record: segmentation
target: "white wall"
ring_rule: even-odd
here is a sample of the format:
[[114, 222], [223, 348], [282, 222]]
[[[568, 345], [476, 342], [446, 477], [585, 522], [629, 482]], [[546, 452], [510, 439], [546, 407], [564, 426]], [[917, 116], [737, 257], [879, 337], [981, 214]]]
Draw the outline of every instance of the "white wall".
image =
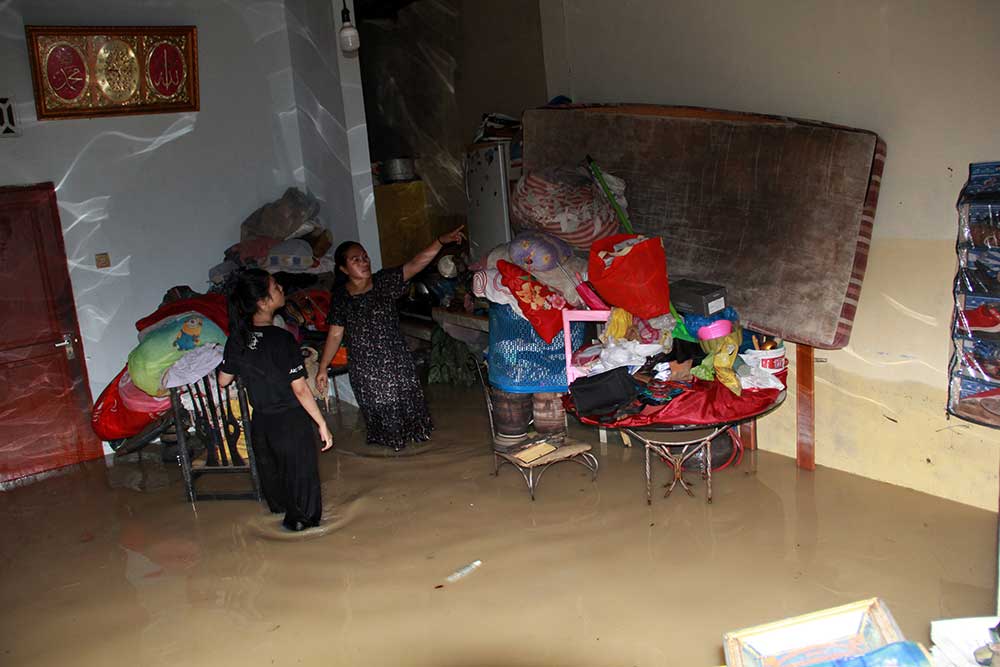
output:
[[[347, 54], [338, 50], [339, 81], [344, 107], [345, 126], [348, 138], [349, 166], [352, 178], [357, 229], [355, 239], [368, 249], [374, 270], [381, 269], [381, 254], [369, 149], [368, 131], [359, 57], [359, 53]], [[336, 15], [335, 29], [342, 25], [341, 15], [337, 8], [337, 2], [333, 0], [332, 4]], [[348, 0], [347, 5], [356, 24], [358, 18], [353, 6], [353, 0]], [[338, 378], [348, 385], [345, 378]]]
[[[308, 188], [322, 203], [321, 216], [331, 230], [336, 243], [346, 240], [357, 240], [358, 216], [354, 193], [351, 146], [341, 69], [341, 53], [337, 39], [340, 17], [338, 11], [335, 22], [333, 4], [327, 0], [286, 0], [285, 7], [288, 25], [296, 104], [303, 157], [304, 180]], [[367, 175], [370, 184], [370, 163], [365, 159], [361, 176]], [[360, 129], [366, 137], [363, 112], [363, 99], [361, 103]], [[352, 58], [359, 82], [360, 74], [355, 54]], [[377, 243], [372, 252], [378, 253]], [[367, 156], [367, 144], [363, 150]]]
[[[888, 155], [875, 224], [869, 267], [850, 345], [845, 350], [816, 353], [828, 361], [817, 365], [817, 462], [994, 510], [997, 504], [998, 431], [944, 418], [956, 227], [955, 201], [971, 162], [1000, 159], [1000, 133], [996, 129], [996, 110], [1000, 108], [996, 71], [1000, 58], [1000, 3], [993, 0], [841, 0], [759, 0], [751, 3], [722, 0], [623, 0], [614, 4], [592, 0], [540, 0], [549, 96], [564, 92], [580, 102], [641, 102], [702, 106], [809, 118], [873, 130], [887, 141]], [[790, 455], [795, 452], [794, 401], [761, 422], [761, 447]], [[776, 240], [793, 248], [795, 239]]]
[[[324, 199], [322, 217], [338, 236], [357, 237], [351, 173], [341, 165], [348, 153], [339, 78], [325, 78], [324, 72], [338, 69], [337, 58], [315, 56], [332, 52], [330, 12], [327, 2], [289, 2], [247, 0], [90, 0], [14, 0], [0, 4], [0, 96], [15, 95], [23, 131], [21, 138], [0, 140], [0, 185], [55, 181], [92, 391], [95, 397], [121, 368], [136, 342], [135, 321], [156, 309], [168, 287], [184, 283], [201, 292], [207, 288], [208, 269], [222, 260], [223, 251], [239, 239], [239, 223], [257, 207], [278, 197], [289, 186], [309, 187]], [[198, 29], [201, 111], [192, 113], [37, 122], [35, 114], [23, 25], [196, 25]], [[113, 268], [96, 270], [94, 253], [110, 252]], [[340, 126], [340, 133], [325, 131], [329, 123]]]

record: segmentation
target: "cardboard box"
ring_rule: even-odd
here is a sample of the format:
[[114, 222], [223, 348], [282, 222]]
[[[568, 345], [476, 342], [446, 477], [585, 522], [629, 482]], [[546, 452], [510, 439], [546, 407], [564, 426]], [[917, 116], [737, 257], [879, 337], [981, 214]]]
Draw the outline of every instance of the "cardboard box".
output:
[[669, 284], [671, 300], [675, 308], [682, 313], [690, 313], [705, 316], [713, 315], [725, 309], [727, 292], [724, 286], [687, 279], [680, 279]]
[[884, 601], [874, 598], [724, 634], [724, 648], [727, 667], [764, 667], [775, 665], [786, 667], [804, 667], [842, 658], [861, 655], [905, 639]]

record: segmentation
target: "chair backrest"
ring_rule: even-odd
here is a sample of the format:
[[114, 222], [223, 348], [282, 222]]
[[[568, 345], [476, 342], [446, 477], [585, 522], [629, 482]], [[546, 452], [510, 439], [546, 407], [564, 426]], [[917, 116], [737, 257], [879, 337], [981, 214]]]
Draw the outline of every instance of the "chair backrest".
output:
[[[261, 499], [259, 479], [253, 450], [249, 415], [250, 411], [245, 388], [237, 379], [236, 386], [219, 387], [213, 371], [196, 382], [169, 390], [176, 423], [183, 423], [184, 401], [190, 402], [190, 411], [195, 432], [205, 448], [205, 466], [194, 466], [185, 428], [178, 428], [179, 458], [189, 500], [224, 499]], [[194, 487], [199, 476], [215, 473], [231, 473], [236, 472], [250, 473], [252, 491], [241, 493], [201, 493]], [[239, 404], [239, 418], [235, 415], [233, 401]], [[246, 448], [241, 451], [241, 440]]]

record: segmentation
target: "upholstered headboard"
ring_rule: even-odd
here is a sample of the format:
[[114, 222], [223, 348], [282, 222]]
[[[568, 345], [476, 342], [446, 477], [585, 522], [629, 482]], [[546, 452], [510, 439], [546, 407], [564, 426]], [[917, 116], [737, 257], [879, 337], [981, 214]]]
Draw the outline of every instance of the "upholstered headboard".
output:
[[637, 232], [663, 236], [671, 278], [683, 276], [726, 285], [730, 302], [749, 326], [796, 342], [827, 349], [843, 348], [849, 339], [866, 266], [886, 146], [873, 132], [790, 118], [696, 108], [635, 105], [589, 107], [571, 106], [530, 110], [524, 113], [524, 170], [580, 163], [588, 152], [604, 170], [625, 179], [630, 218]]

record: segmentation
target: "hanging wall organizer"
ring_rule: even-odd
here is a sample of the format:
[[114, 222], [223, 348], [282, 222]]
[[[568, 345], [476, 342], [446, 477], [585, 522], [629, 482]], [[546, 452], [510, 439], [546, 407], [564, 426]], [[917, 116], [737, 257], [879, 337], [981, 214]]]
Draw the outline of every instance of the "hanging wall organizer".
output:
[[1000, 278], [1000, 162], [970, 164], [969, 179], [963, 188], [957, 204], [959, 229], [957, 245], [958, 269], [954, 285], [955, 306], [952, 326], [953, 352], [949, 367], [949, 387], [948, 412], [968, 421], [996, 428], [1000, 427]]

